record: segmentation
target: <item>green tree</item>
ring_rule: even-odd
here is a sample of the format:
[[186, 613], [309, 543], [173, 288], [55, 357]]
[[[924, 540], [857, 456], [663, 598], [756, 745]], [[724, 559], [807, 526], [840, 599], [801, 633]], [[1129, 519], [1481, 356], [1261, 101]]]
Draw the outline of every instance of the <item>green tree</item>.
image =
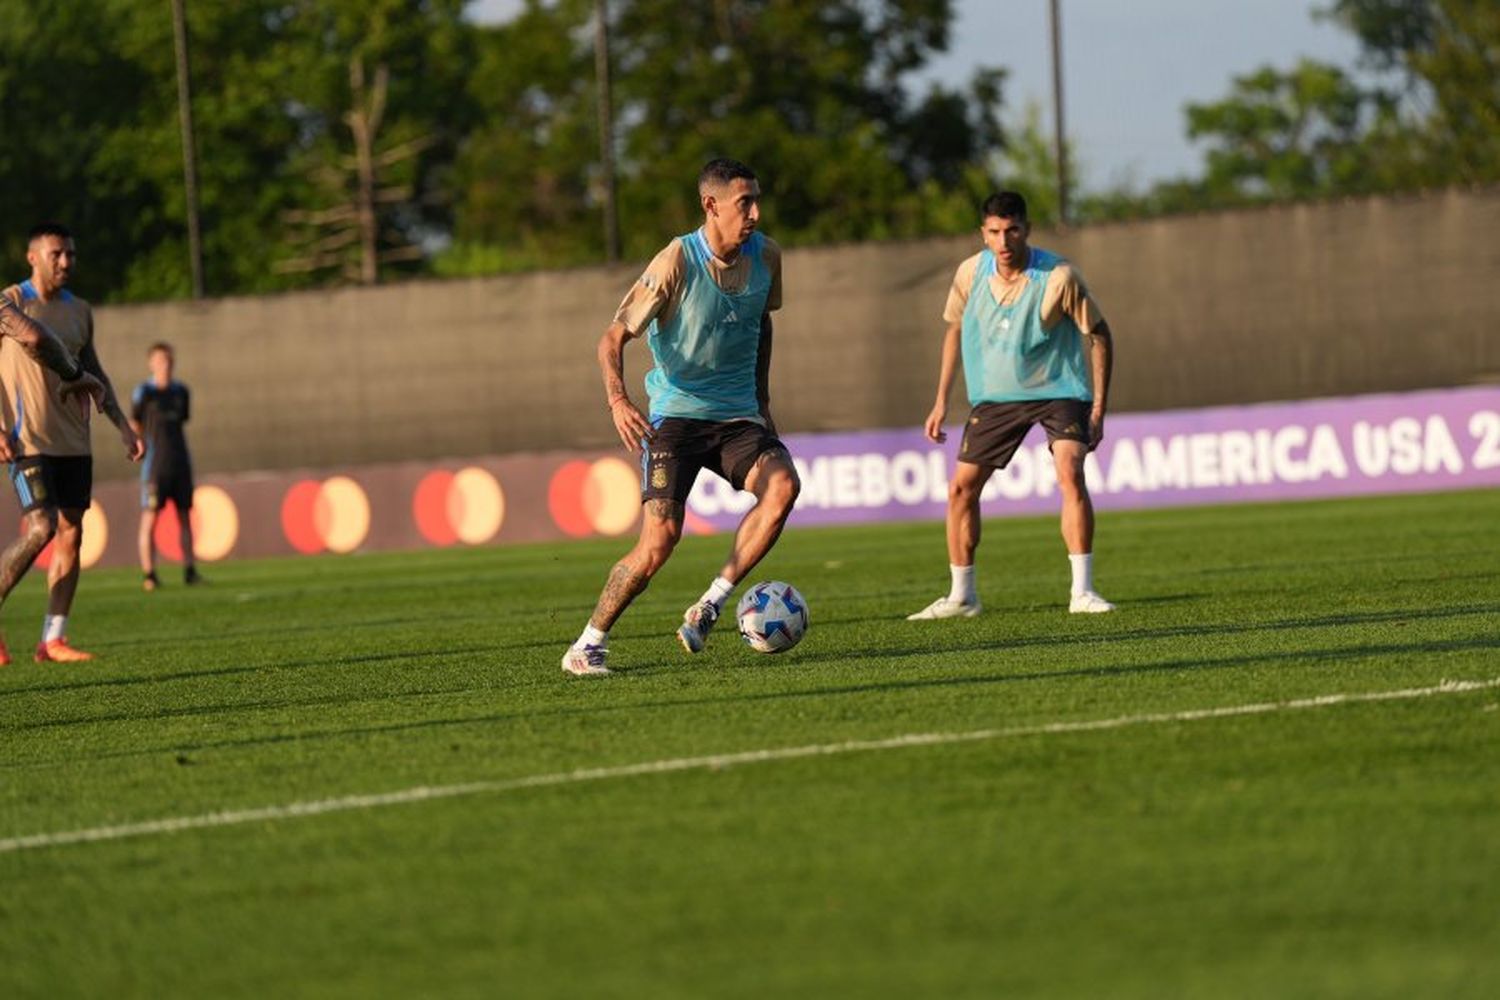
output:
[[276, 94], [282, 111], [297, 129], [286, 162], [287, 181], [298, 189], [298, 209], [281, 214], [286, 223], [274, 270], [286, 274], [330, 274], [343, 279], [373, 282], [384, 265], [403, 262], [414, 271], [424, 258], [423, 242], [446, 232], [450, 223], [445, 176], [459, 137], [474, 122], [473, 106], [466, 98], [466, 77], [473, 60], [473, 29], [462, 19], [464, 0], [305, 0], [283, 8], [270, 61], [283, 74]]
[[592, 0], [566, 0], [550, 5], [532, 0], [514, 21], [478, 32], [473, 70], [467, 81], [467, 97], [475, 106], [476, 123], [459, 146], [451, 175], [455, 199], [451, 246], [434, 261], [439, 274], [482, 273], [548, 265], [574, 264], [601, 259], [597, 172], [600, 157], [595, 112], [594, 59], [583, 33], [593, 7]]
[[1492, 182], [1500, 179], [1500, 6], [1490, 0], [1335, 0], [1326, 15], [1354, 33], [1361, 43], [1364, 63], [1374, 70], [1397, 74], [1397, 85], [1383, 89], [1382, 97], [1400, 111], [1400, 127], [1385, 126], [1373, 140], [1387, 150], [1393, 141], [1404, 139], [1421, 146], [1419, 181], [1427, 184]]
[[[287, 220], [291, 213], [325, 210], [351, 198], [350, 67], [363, 59], [372, 79], [378, 66], [386, 65], [389, 79], [385, 124], [374, 149], [378, 157], [423, 136], [422, 154], [393, 162], [381, 180], [391, 197], [380, 204], [382, 249], [416, 244], [447, 227], [441, 177], [459, 135], [471, 120], [463, 91], [471, 29], [462, 18], [463, 0], [240, 0], [187, 4], [207, 285], [212, 294], [273, 290], [327, 279], [318, 273], [287, 273], [280, 265], [304, 252]], [[127, 300], [183, 296], [189, 289], [182, 165], [170, 7], [131, 0], [0, 0], [0, 183], [12, 207], [0, 243], [12, 266], [21, 266], [25, 228], [41, 218], [56, 218], [76, 228], [85, 261], [78, 287], [88, 297]]]
[[[787, 243], [910, 236], [969, 226], [975, 203], [992, 184], [990, 164], [1004, 142], [999, 120], [1003, 73], [983, 70], [962, 93], [935, 87], [913, 100], [901, 80], [946, 45], [952, 14], [950, 0], [834, 0], [816, 4], [737, 0], [685, 5], [672, 0], [617, 0], [611, 5], [620, 210], [626, 255], [644, 257], [660, 245], [664, 233], [686, 231], [698, 222], [692, 179], [705, 160], [724, 154], [749, 162], [762, 177], [767, 229]], [[455, 247], [440, 265], [454, 272], [499, 263], [551, 263], [601, 259], [591, 21], [593, 3], [570, 0], [548, 5], [532, 0], [516, 21], [488, 32], [477, 73], [486, 120], [458, 156]]]
[[1304, 60], [1288, 72], [1270, 66], [1234, 80], [1230, 94], [1219, 101], [1186, 107], [1188, 135], [1207, 144], [1205, 176], [1160, 183], [1143, 195], [1120, 193], [1091, 200], [1093, 216], [1103, 218], [1197, 210], [1269, 200], [1375, 193], [1500, 181], [1500, 7], [1491, 0], [1336, 0], [1321, 14], [1353, 33], [1361, 44], [1360, 78], [1329, 65]]
[[1338, 68], [1305, 60], [1286, 73], [1268, 67], [1236, 79], [1230, 96], [1217, 103], [1187, 106], [1188, 136], [1209, 141], [1203, 191], [1217, 204], [1248, 200], [1306, 198], [1351, 191], [1362, 186], [1367, 155], [1362, 143], [1370, 96]]

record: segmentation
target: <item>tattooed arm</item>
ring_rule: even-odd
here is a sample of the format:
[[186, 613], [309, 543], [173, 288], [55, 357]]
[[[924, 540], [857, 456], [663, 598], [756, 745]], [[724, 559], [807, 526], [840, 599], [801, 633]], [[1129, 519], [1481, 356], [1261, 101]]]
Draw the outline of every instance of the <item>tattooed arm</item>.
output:
[[622, 322], [615, 321], [607, 328], [598, 345], [597, 358], [601, 369], [609, 410], [618, 435], [628, 451], [635, 452], [640, 450], [642, 440], [652, 437], [652, 429], [646, 417], [630, 399], [625, 387], [623, 357], [624, 345], [635, 337]]
[[15, 306], [8, 295], [0, 294], [0, 335], [12, 339], [37, 363], [55, 372], [61, 380], [60, 396], [64, 399], [81, 394], [93, 400], [96, 406], [103, 407], [104, 385], [79, 362], [74, 360], [66, 348], [45, 326], [32, 319]]
[[98, 408], [118, 429], [128, 457], [131, 461], [140, 461], [145, 451], [144, 443], [134, 430], [129, 419], [120, 406], [112, 386], [99, 361], [91, 340], [80, 352], [79, 364], [101, 383], [103, 391]]

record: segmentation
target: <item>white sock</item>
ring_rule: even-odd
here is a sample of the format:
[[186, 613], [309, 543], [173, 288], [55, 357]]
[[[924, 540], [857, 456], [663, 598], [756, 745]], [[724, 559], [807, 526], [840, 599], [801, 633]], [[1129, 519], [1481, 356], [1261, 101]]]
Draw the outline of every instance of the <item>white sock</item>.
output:
[[1072, 580], [1071, 593], [1075, 595], [1088, 592], [1093, 590], [1092, 575], [1092, 554], [1087, 552], [1082, 554], [1070, 554], [1069, 559], [1071, 566]]
[[716, 609], [722, 610], [725, 601], [737, 585], [720, 575], [713, 581], [705, 592], [700, 598], [699, 602], [708, 602], [714, 605]]
[[975, 568], [972, 564], [968, 566], [950, 565], [951, 582], [949, 600], [957, 603], [972, 604], [976, 600]]
[[44, 615], [44, 622], [41, 640], [45, 643], [63, 638], [66, 629], [67, 615], [52, 615]]
[[600, 630], [589, 624], [583, 630], [577, 641], [573, 644], [575, 648], [581, 648], [588, 645], [607, 647], [608, 635], [608, 630]]

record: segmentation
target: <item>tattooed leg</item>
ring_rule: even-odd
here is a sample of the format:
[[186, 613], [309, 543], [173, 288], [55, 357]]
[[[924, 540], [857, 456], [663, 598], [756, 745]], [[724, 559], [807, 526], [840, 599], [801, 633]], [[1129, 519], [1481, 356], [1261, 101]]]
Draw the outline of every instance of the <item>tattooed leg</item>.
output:
[[0, 554], [0, 605], [5, 600], [56, 531], [56, 513], [43, 509], [29, 511], [24, 517], [20, 536]]
[[626, 561], [622, 561], [613, 568], [606, 582], [590, 620], [591, 626], [607, 632], [637, 595], [644, 591], [649, 583], [649, 577], [631, 567]]
[[672, 500], [652, 499], [645, 504], [641, 535], [635, 547], [612, 569], [590, 620], [592, 626], [604, 631], [609, 630], [637, 595], [646, 589], [651, 579], [669, 557], [681, 535], [684, 505]]

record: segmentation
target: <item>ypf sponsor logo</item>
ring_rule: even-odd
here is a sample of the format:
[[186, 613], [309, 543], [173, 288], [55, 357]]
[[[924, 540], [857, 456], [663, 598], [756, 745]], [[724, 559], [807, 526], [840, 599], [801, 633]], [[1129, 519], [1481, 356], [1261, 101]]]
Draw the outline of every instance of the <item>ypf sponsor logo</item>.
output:
[[[105, 550], [108, 540], [108, 519], [96, 499], [85, 512], [82, 521], [82, 535], [79, 559], [81, 568], [89, 568], [96, 564]], [[36, 558], [35, 565], [44, 569], [50, 565], [55, 541], [49, 541]]]
[[566, 463], [553, 474], [548, 491], [548, 507], [553, 520], [566, 533], [578, 538], [593, 534], [618, 535], [627, 531], [636, 523], [641, 507], [639, 474], [636, 468], [617, 458], [605, 458], [591, 462], [579, 460]]
[[[238, 509], [227, 492], [218, 486], [201, 486], [194, 490], [190, 519], [195, 557], [201, 561], [216, 561], [228, 555], [238, 540], [239, 524]], [[156, 548], [165, 559], [176, 562], [183, 562], [179, 514], [174, 504], [169, 504], [158, 511], [153, 534]]]
[[506, 510], [505, 496], [500, 484], [492, 474], [478, 467], [466, 467], [455, 473], [444, 470], [433, 471], [421, 479], [413, 495], [412, 514], [419, 532], [430, 544], [444, 546], [460, 541], [472, 545], [487, 543], [498, 533], [504, 521]]
[[303, 480], [292, 486], [284, 497], [281, 510], [281, 521], [284, 534], [291, 546], [300, 553], [313, 554], [327, 550], [337, 553], [348, 553], [359, 547], [368, 535], [370, 523], [370, 507], [365, 491], [357, 482], [347, 477], [337, 476], [323, 481]]

